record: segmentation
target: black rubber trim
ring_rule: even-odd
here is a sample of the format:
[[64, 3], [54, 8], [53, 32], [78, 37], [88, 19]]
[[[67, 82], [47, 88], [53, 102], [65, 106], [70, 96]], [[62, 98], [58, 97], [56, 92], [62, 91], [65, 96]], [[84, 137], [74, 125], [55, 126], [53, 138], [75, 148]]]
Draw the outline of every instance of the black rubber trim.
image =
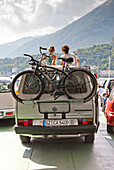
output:
[[58, 135], [61, 134], [59, 135], [65, 134], [63, 135], [68, 134], [66, 135], [75, 134], [79, 134], [92, 133], [96, 132], [97, 127], [95, 126], [97, 125], [84, 125], [72, 126], [56, 127], [49, 127], [33, 126], [19, 126], [15, 125], [14, 128], [15, 132], [18, 134], [25, 134], [38, 135], [42, 135], [49, 134], [47, 135], [58, 134]]
[[88, 111], [92, 111], [92, 109], [86, 109], [82, 110], [84, 109], [78, 109], [80, 110], [76, 109], [73, 111], [84, 111], [82, 112]]

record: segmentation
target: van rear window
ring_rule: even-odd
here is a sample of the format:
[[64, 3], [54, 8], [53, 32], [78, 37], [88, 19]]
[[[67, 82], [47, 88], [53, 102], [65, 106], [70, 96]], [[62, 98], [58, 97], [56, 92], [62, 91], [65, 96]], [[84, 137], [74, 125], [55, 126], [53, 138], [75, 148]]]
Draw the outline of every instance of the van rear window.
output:
[[10, 90], [9, 86], [11, 82], [12, 81], [6, 80], [0, 80], [0, 93], [10, 92]]
[[[67, 84], [68, 85], [70, 85], [70, 88], [67, 88], [67, 89], [70, 94], [74, 94], [78, 93], [76, 94], [80, 95], [78, 94], [83, 95], [81, 94], [85, 95], [90, 92], [90, 91], [92, 84], [91, 80], [90, 79], [85, 73], [80, 73], [80, 72], [75, 75], [74, 76], [75, 80], [76, 78], [76, 83], [81, 85], [80, 86], [79, 88], [77, 85], [77, 88], [71, 88], [72, 80], [68, 79]], [[28, 92], [25, 88], [26, 86], [25, 87], [26, 81], [27, 83], [30, 78], [31, 74], [26, 75], [28, 76], [22, 78], [21, 83], [21, 92], [24, 94], [37, 94], [38, 92], [37, 93], [39, 83], [38, 80], [34, 78], [34, 81], [32, 83], [32, 87], [33, 87], [29, 93]], [[49, 81], [45, 79], [43, 75], [40, 77], [42, 78], [44, 87], [43, 92], [46, 93], [52, 93], [54, 91], [53, 87]], [[54, 80], [57, 85], [58, 85], [60, 79], [60, 75], [58, 75], [60, 74], [56, 75], [56, 79]], [[54, 74], [53, 72], [49, 72], [49, 76], [53, 78]]]

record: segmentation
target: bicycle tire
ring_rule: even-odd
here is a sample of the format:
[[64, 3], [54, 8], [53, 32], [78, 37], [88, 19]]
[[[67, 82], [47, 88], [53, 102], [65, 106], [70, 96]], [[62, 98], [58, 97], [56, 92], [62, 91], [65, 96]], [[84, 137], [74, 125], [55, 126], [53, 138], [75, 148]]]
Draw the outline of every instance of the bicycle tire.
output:
[[[27, 101], [39, 99], [42, 93], [43, 89], [42, 87], [43, 85], [42, 81], [39, 75], [32, 70], [26, 70], [21, 72], [15, 76], [12, 82], [11, 91], [13, 96], [17, 101], [22, 103], [23, 101]], [[18, 82], [18, 86], [17, 88], [17, 84]]]
[[85, 103], [86, 102], [93, 98], [93, 96], [95, 96], [97, 89], [97, 81], [94, 75], [88, 70], [81, 68], [76, 68], [78, 69], [74, 69], [68, 74], [69, 75], [65, 77], [64, 82], [64, 88], [65, 92], [68, 97], [68, 98], [72, 99], [76, 99], [78, 100], [83, 99]]

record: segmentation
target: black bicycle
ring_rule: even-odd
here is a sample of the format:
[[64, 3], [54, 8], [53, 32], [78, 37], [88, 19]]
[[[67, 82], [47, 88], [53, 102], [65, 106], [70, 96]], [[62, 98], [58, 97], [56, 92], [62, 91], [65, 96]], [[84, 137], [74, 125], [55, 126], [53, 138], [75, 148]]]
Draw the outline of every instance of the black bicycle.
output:
[[[62, 95], [66, 95], [69, 99], [79, 99], [77, 100], [83, 99], [84, 102], [86, 102], [92, 98], [96, 93], [97, 86], [97, 82], [95, 77], [91, 72], [90, 70], [83, 68], [70, 68], [68, 64], [73, 62], [73, 58], [58, 58], [64, 61], [64, 65], [60, 67], [62, 68], [61, 69], [53, 66], [43, 65], [41, 64], [41, 60], [37, 61], [34, 57], [28, 54], [24, 54], [24, 56], [27, 56], [31, 58], [29, 64], [32, 65], [32, 69], [27, 70], [23, 71], [16, 75], [12, 82], [12, 86], [11, 88], [12, 94], [15, 99], [20, 102], [31, 100], [36, 100], [40, 99], [41, 95], [46, 94], [44, 93], [49, 93], [49, 95], [53, 96], [54, 101]], [[42, 53], [42, 50], [48, 50], [45, 48], [40, 47], [39, 49], [42, 57], [47, 56], [47, 57], [49, 56], [44, 53]], [[48, 87], [47, 91], [46, 87]]]

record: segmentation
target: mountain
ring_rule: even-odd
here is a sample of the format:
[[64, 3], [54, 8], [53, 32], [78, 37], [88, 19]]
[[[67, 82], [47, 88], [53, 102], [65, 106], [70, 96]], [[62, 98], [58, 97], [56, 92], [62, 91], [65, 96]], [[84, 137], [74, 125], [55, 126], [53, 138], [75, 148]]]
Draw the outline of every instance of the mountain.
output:
[[[22, 46], [30, 41], [31, 41], [36, 38], [34, 37], [28, 36], [30, 37], [25, 37], [17, 40], [13, 42], [8, 43], [1, 45], [0, 46], [0, 58], [8, 57], [8, 56], [12, 57], [10, 54], [12, 53], [21, 46]], [[35, 37], [38, 38], [42, 36], [40, 36]]]
[[113, 48], [114, 46], [114, 37], [113, 37], [110, 44]]
[[[99, 44], [110, 43], [111, 40], [114, 35], [114, 0], [108, 0], [103, 4], [92, 11], [83, 17], [75, 21], [64, 28], [52, 34], [46, 35], [42, 37], [37, 38], [37, 37], [27, 42], [23, 45], [19, 46], [15, 49], [13, 50], [9, 50], [8, 53], [7, 57], [15, 57], [20, 56], [24, 53], [27, 53], [34, 54], [38, 53], [38, 48], [39, 46], [48, 47], [53, 44], [56, 48], [56, 52], [60, 52], [61, 50], [61, 46], [65, 44], [69, 45], [71, 49], [71, 51], [77, 50], [79, 48], [86, 48], [94, 45], [95, 44]], [[3, 56], [5, 57], [5, 55], [2, 55], [1, 50], [1, 45], [0, 47], [0, 57]], [[15, 46], [15, 41], [13, 45]], [[5, 46], [3, 45], [2, 49]]]

